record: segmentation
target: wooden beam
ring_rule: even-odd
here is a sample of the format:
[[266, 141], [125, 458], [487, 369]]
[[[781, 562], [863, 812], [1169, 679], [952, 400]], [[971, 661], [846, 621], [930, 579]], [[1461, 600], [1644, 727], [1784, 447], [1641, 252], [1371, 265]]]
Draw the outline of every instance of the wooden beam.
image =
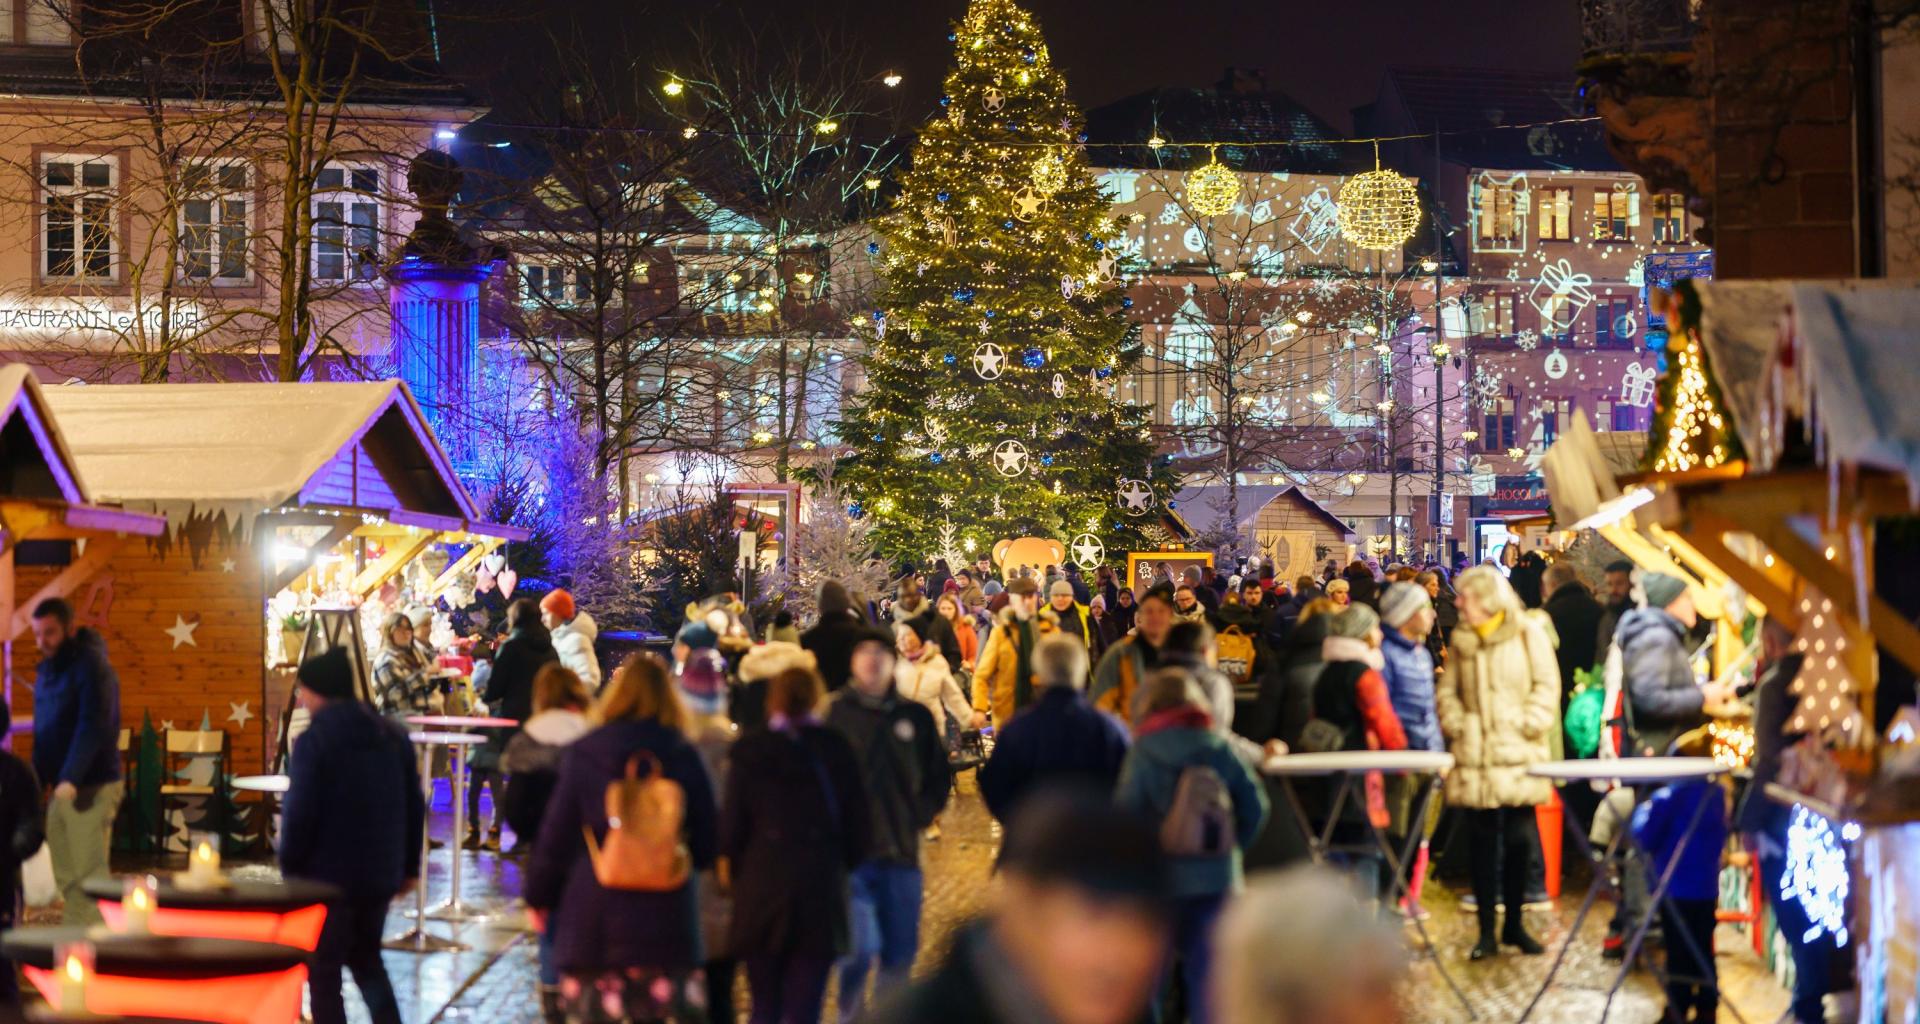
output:
[[119, 538], [97, 538], [88, 544], [85, 552], [71, 562], [25, 601], [16, 604], [9, 619], [10, 628], [7, 637], [9, 641], [18, 637], [29, 629], [31, 610], [42, 601], [50, 598], [71, 596], [79, 586], [105, 567], [115, 553], [124, 545], [125, 541]]
[[[1785, 522], [1775, 521], [1748, 528], [1803, 577], [1832, 601], [1836, 612], [1859, 629], [1856, 603], [1853, 599], [1855, 581], [1842, 565], [1828, 560]], [[1920, 630], [1875, 592], [1868, 591], [1868, 623], [1862, 630], [1914, 672], [1920, 672]], [[1869, 702], [1863, 701], [1863, 710], [1871, 722], [1872, 710]], [[1853, 571], [1865, 571], [1855, 566]]]
[[436, 598], [450, 588], [458, 577], [473, 570], [487, 554], [496, 549], [503, 543], [500, 539], [481, 535], [468, 535], [473, 544], [460, 558], [450, 563], [435, 579], [429, 589], [429, 597]]
[[294, 566], [276, 571], [269, 579], [265, 592], [270, 597], [291, 586], [310, 571], [315, 558], [330, 549], [351, 534], [360, 524], [357, 518], [340, 517], [331, 521], [330, 528], [323, 538], [306, 549], [306, 557]]
[[[1702, 553], [1686, 534], [1657, 525], [1648, 526], [1654, 539], [1670, 546], [1680, 562], [1688, 567], [1717, 594], [1732, 575], [1721, 563]], [[1763, 616], [1767, 610], [1749, 591], [1747, 606], [1741, 610], [1749, 611], [1756, 616]], [[1719, 618], [1727, 609], [1714, 609], [1712, 617]]]
[[1722, 535], [1732, 530], [1731, 525], [1702, 516], [1681, 534], [1706, 557], [1712, 560], [1737, 584], [1764, 607], [1767, 615], [1796, 633], [1800, 627], [1797, 601], [1793, 594], [1766, 575], [1764, 571], [1729, 550]]
[[408, 563], [435, 540], [438, 534], [431, 532], [423, 532], [416, 535], [394, 539], [388, 543], [385, 554], [356, 574], [349, 587], [353, 594], [363, 597], [371, 593], [394, 575], [403, 570]]

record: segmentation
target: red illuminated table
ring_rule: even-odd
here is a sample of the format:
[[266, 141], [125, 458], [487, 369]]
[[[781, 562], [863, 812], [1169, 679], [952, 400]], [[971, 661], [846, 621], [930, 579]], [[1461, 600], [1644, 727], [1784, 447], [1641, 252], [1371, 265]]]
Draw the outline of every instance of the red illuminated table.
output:
[[[230, 886], [205, 891], [180, 889], [168, 875], [156, 876], [156, 907], [149, 916], [149, 931], [163, 935], [233, 939], [277, 943], [310, 952], [316, 948], [326, 915], [326, 903], [341, 894], [335, 887], [310, 880], [234, 880]], [[96, 877], [82, 884], [87, 896], [96, 899], [109, 927], [122, 927], [124, 884], [120, 878]]]
[[290, 946], [230, 939], [111, 934], [90, 939], [85, 928], [34, 927], [11, 930], [0, 937], [0, 954], [19, 963], [27, 980], [51, 1003], [59, 1000], [60, 979], [54, 968], [55, 947], [74, 942], [91, 941], [95, 952], [94, 975], [87, 988], [87, 1010], [96, 1014], [200, 1020], [224, 1024], [291, 1024], [299, 1018], [302, 990], [307, 977], [306, 952]]

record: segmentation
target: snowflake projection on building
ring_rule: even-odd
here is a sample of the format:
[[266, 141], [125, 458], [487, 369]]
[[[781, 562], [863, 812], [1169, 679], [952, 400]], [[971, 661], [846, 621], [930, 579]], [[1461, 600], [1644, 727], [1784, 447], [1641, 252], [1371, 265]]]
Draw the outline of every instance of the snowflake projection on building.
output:
[[1321, 299], [1332, 299], [1337, 298], [1344, 288], [1344, 282], [1331, 275], [1323, 274], [1315, 278], [1309, 288], [1315, 297]]
[[1316, 189], [1301, 201], [1299, 211], [1288, 226], [1288, 232], [1312, 254], [1318, 256], [1339, 233], [1338, 206], [1327, 188], [1323, 186]]
[[1532, 351], [1536, 349], [1539, 343], [1539, 334], [1534, 330], [1529, 328], [1520, 330], [1515, 336], [1515, 345], [1523, 351]]
[[1809, 926], [1800, 938], [1803, 943], [1811, 943], [1829, 934], [1836, 945], [1845, 947], [1850, 937], [1845, 923], [1850, 890], [1850, 876], [1845, 845], [1829, 820], [1796, 803], [1792, 808], [1786, 839], [1786, 860], [1780, 884], [1780, 899], [1797, 901], [1807, 915]]
[[1464, 395], [1477, 407], [1484, 411], [1492, 411], [1497, 408], [1504, 395], [1505, 387], [1503, 379], [1498, 373], [1492, 372], [1484, 367], [1476, 367], [1473, 376], [1463, 384]]

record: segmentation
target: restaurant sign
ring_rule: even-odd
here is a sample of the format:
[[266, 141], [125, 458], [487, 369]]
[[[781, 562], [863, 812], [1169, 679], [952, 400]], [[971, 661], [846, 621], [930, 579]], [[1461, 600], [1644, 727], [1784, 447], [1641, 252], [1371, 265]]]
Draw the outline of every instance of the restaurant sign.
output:
[[174, 330], [197, 331], [202, 327], [202, 313], [196, 305], [177, 304], [170, 315], [157, 307], [138, 310], [101, 303], [58, 303], [45, 305], [0, 306], [0, 331], [53, 333], [70, 332], [101, 332], [119, 334], [160, 330], [170, 320]]

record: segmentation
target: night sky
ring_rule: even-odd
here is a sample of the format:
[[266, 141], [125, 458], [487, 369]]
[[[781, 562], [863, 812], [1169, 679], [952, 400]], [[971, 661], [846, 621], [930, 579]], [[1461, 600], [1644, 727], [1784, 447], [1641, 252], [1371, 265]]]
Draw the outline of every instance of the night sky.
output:
[[[1373, 100], [1383, 71], [1391, 65], [1456, 66], [1571, 71], [1578, 54], [1578, 17], [1574, 0], [1179, 0], [1165, 3], [1026, 0], [1046, 33], [1054, 59], [1063, 68], [1075, 98], [1084, 109], [1159, 86], [1209, 87], [1228, 66], [1260, 69], [1271, 87], [1289, 94], [1343, 131], [1351, 128], [1351, 107]], [[655, 67], [671, 67], [674, 24], [703, 13], [723, 24], [742, 15], [807, 34], [824, 25], [856, 36], [876, 74], [892, 68], [905, 76], [907, 111], [927, 111], [952, 56], [947, 27], [964, 13], [965, 0], [693, 0], [673, 6], [634, 3], [630, 0], [557, 0], [516, 8], [536, 19], [571, 19], [590, 37], [630, 51], [647, 50]], [[508, 108], [529, 59], [528, 34], [535, 26], [494, 26], [463, 35], [448, 62], [486, 86], [514, 76], [516, 85], [493, 89], [497, 106]]]

